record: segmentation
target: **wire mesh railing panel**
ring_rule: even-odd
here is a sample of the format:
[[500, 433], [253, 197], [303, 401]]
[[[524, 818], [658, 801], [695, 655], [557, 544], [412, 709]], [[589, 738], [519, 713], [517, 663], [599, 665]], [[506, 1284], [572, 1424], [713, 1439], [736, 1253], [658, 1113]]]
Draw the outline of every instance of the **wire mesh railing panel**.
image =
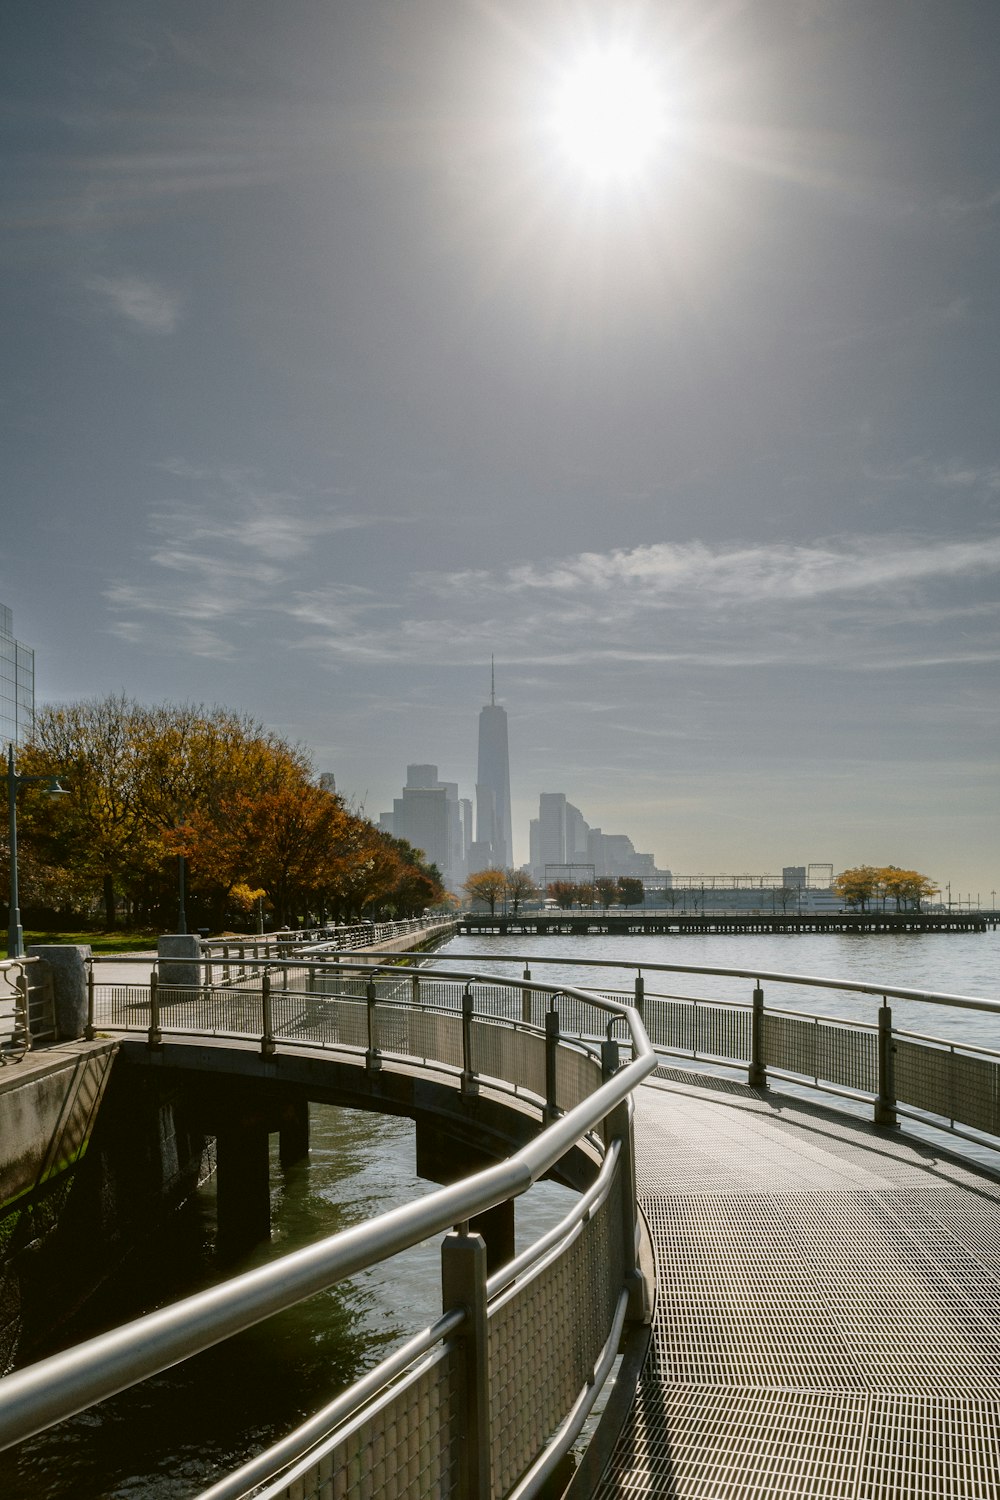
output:
[[311, 989], [314, 994], [337, 997], [341, 996], [364, 1000], [367, 981], [362, 976], [356, 975], [348, 976], [335, 969], [324, 969], [313, 974]]
[[94, 1020], [96, 1028], [107, 1027], [119, 1030], [147, 1030], [149, 1025], [150, 1005], [150, 990], [147, 984], [135, 985], [99, 985], [94, 987]]
[[504, 1297], [491, 1313], [489, 1325], [489, 1359], [491, 1404], [493, 1493], [506, 1495], [537, 1456], [588, 1381], [609, 1333], [624, 1280], [620, 1172], [616, 1176], [607, 1197], [560, 1256], [545, 1262]]
[[370, 1500], [373, 1495], [382, 1500], [443, 1500], [461, 1493], [464, 1363], [460, 1346], [447, 1345], [434, 1360], [426, 1364], [366, 1414], [350, 1423], [342, 1434], [325, 1443], [308, 1463], [298, 1465], [291, 1476], [259, 1492], [259, 1500]]
[[561, 1110], [568, 1111], [590, 1096], [603, 1082], [602, 1066], [593, 1056], [562, 1045], [556, 1052], [556, 1103]]
[[508, 1019], [519, 1019], [521, 1015], [521, 999], [520, 992], [511, 986], [505, 985], [480, 983], [473, 986], [474, 1009], [478, 1016]]
[[159, 1022], [161, 1029], [234, 1036], [261, 1037], [263, 1029], [262, 995], [240, 988], [210, 991], [161, 984], [158, 988]]
[[421, 974], [418, 981], [419, 1000], [421, 1004], [446, 1009], [460, 1009], [463, 985], [457, 981], [424, 978]]
[[460, 1016], [425, 1010], [408, 1012], [408, 1053], [424, 1062], [436, 1062], [458, 1069], [462, 1068], [462, 1026]]
[[895, 1045], [895, 1093], [898, 1101], [992, 1135], [1000, 1135], [1000, 1065], [991, 1060], [899, 1038]]
[[460, 1015], [421, 1010], [415, 1011], [397, 1005], [377, 1004], [375, 1010], [375, 1037], [378, 1051], [458, 1068], [462, 1068], [462, 1024]]
[[735, 1007], [710, 1005], [692, 1000], [670, 999], [647, 996], [643, 1008], [643, 1019], [650, 1039], [656, 1047], [697, 1055], [717, 1057], [745, 1063], [749, 1062], [751, 1050], [751, 1018], [749, 1010]]
[[302, 995], [272, 995], [272, 1031], [276, 1040], [284, 1039], [364, 1050], [368, 1044], [367, 1006], [365, 1001], [327, 997], [313, 993]]
[[565, 1035], [585, 1037], [601, 1037], [605, 1035], [608, 1023], [608, 1016], [606, 1011], [593, 1004], [575, 996], [558, 995], [555, 1004], [559, 1017], [560, 1032]]
[[471, 1031], [472, 1064], [475, 1072], [490, 1078], [501, 1079], [540, 1098], [545, 1099], [546, 1081], [545, 1043], [543, 1037], [494, 1023], [473, 1021]]
[[763, 1061], [765, 1065], [866, 1093], [878, 1093], [877, 1037], [875, 1032], [782, 1015], [766, 1014], [763, 1026]]

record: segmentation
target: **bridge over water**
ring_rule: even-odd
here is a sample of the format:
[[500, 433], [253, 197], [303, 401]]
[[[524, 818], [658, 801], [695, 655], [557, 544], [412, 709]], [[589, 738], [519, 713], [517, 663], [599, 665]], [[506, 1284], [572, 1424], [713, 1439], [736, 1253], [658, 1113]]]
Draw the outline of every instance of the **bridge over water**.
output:
[[[274, 1450], [217, 1483], [205, 1496], [519, 1495], [559, 1493], [564, 1454], [577, 1448], [604, 1383], [608, 1402], [570, 1486], [574, 1496], [780, 1497], [992, 1497], [1000, 1494], [1000, 1182], [989, 1165], [1000, 1139], [1000, 1058], [965, 1025], [969, 1017], [995, 1018], [1000, 1002], [792, 976], [645, 964], [627, 992], [606, 989], [596, 964], [591, 988], [570, 988], [518, 967], [507, 980], [433, 966], [404, 972], [315, 956], [207, 968], [197, 988], [123, 983], [94, 986], [94, 1027], [114, 1035], [132, 1064], [315, 1087], [413, 1115], [430, 1133], [497, 1160], [426, 1198], [0, 1381], [0, 1440], [10, 1443], [432, 1233], [442, 1232], [442, 1316]], [[532, 1180], [555, 1170], [580, 1188], [579, 1204], [540, 1244], [495, 1269], [473, 1220], [510, 1207]], [[954, 1040], [899, 1029], [890, 1006], [897, 1000], [955, 1016]], [[952, 1154], [947, 1129], [972, 1153]]]

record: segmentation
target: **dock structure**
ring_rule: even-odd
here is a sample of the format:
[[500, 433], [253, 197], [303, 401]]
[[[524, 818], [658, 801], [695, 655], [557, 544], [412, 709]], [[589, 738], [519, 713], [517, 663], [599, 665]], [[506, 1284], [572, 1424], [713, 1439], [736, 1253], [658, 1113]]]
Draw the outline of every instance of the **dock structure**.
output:
[[591, 911], [531, 912], [514, 915], [475, 911], [462, 913], [456, 919], [457, 929], [462, 935], [497, 936], [627, 935], [632, 936], [730, 934], [800, 934], [837, 933], [867, 935], [879, 933], [955, 933], [984, 932], [997, 921], [989, 912], [969, 911], [942, 913], [853, 912], [791, 913], [712, 911], [693, 913], [638, 909], [631, 911]]
[[623, 1432], [601, 1478], [594, 1460], [581, 1471], [575, 1495], [712, 1500], [740, 1496], [846, 1500], [917, 1496], [932, 1500], [985, 1500], [1000, 1493], [1000, 1182], [932, 1147], [808, 1103], [663, 1067], [638, 1093], [636, 1133], [637, 1177], [640, 1201], [655, 1251], [657, 1293], [650, 1347]]

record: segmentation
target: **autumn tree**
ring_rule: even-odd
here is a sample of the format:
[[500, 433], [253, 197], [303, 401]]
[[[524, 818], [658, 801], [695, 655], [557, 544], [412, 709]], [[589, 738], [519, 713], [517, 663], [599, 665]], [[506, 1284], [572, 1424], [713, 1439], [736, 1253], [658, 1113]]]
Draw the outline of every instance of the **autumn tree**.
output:
[[638, 877], [626, 877], [619, 877], [618, 884], [619, 898], [624, 907], [643, 905], [645, 896], [645, 888], [642, 879]]
[[34, 738], [20, 756], [23, 774], [59, 775], [70, 794], [57, 809], [27, 789], [22, 800], [26, 876], [33, 868], [64, 872], [63, 890], [101, 890], [108, 926], [115, 921], [118, 902], [123, 898], [132, 916], [159, 914], [175, 899], [178, 856], [186, 860], [189, 898], [220, 927], [234, 891], [264, 891], [278, 921], [326, 909], [353, 916], [365, 909], [421, 910], [444, 896], [439, 873], [414, 851], [348, 810], [337, 795], [316, 785], [307, 755], [248, 718], [220, 708], [168, 705], [150, 709], [122, 696], [39, 711]]
[[151, 859], [149, 829], [142, 798], [145, 710], [121, 694], [96, 701], [41, 709], [36, 716], [33, 737], [19, 755], [21, 774], [58, 776], [69, 797], [60, 800], [59, 809], [37, 797], [26, 799], [21, 819], [25, 839], [44, 862], [60, 862], [100, 888], [108, 928], [115, 926], [117, 910], [116, 892], [134, 881]]
[[834, 880], [834, 890], [845, 902], [862, 910], [866, 910], [869, 903], [877, 893], [879, 885], [879, 873], [878, 868], [866, 865], [848, 869], [840, 873]]
[[504, 896], [507, 886], [507, 872], [501, 869], [490, 867], [469, 876], [464, 885], [465, 891], [473, 902], [482, 902], [488, 905], [491, 917], [495, 915], [497, 902]]
[[517, 915], [521, 904], [537, 895], [537, 888], [533, 879], [527, 871], [512, 868], [505, 871], [505, 893], [511, 905], [512, 914]]
[[565, 881], [556, 881], [549, 884], [547, 888], [547, 896], [562, 910], [569, 910], [578, 901], [578, 888], [574, 883]]
[[929, 878], [919, 872], [889, 865], [884, 867], [862, 866], [844, 871], [834, 880], [834, 889], [846, 902], [865, 911], [872, 900], [880, 899], [884, 910], [887, 900], [893, 900], [899, 910], [920, 911], [922, 901], [937, 893], [938, 889]]
[[601, 903], [606, 909], [618, 899], [618, 881], [612, 877], [605, 876], [597, 879], [595, 883], [595, 888]]
[[898, 910], [920, 911], [922, 901], [937, 893], [938, 889], [929, 878], [919, 872], [890, 865], [879, 869], [879, 891], [884, 909], [887, 900], [893, 900]]

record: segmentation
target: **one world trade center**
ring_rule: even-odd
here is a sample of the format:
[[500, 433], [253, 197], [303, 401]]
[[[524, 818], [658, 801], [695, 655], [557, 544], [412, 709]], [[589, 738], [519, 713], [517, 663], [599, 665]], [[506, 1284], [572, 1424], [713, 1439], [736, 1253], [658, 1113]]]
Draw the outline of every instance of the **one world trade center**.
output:
[[478, 767], [476, 790], [477, 820], [476, 837], [480, 847], [491, 846], [491, 863], [495, 867], [503, 869], [513, 866], [513, 856], [507, 720], [506, 712], [495, 700], [495, 673], [491, 657], [491, 687], [490, 702], [482, 708], [479, 718]]

